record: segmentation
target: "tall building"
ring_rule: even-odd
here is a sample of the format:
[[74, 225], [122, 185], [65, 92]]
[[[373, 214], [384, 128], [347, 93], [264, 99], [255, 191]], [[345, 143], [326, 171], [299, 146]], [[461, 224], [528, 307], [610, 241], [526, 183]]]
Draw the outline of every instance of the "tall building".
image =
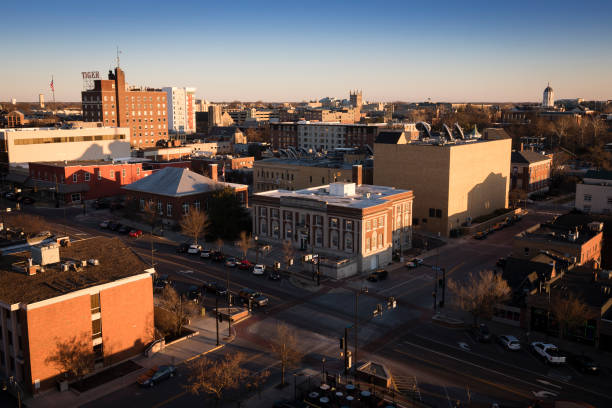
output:
[[362, 91], [360, 90], [356, 90], [354, 91], [350, 91], [350, 103], [352, 107], [357, 108], [361, 108], [362, 104], [363, 104], [362, 97]]
[[510, 179], [511, 139], [505, 139], [489, 141], [481, 140], [457, 140], [449, 142], [442, 142], [436, 139], [428, 140], [408, 141], [407, 138], [392, 137], [386, 132], [381, 133], [374, 146], [374, 184], [391, 186], [414, 191], [415, 198], [413, 225], [417, 228], [445, 236], [449, 235], [451, 230], [458, 228], [480, 216], [491, 214], [497, 209], [506, 208], [508, 203], [508, 190]]
[[159, 140], [166, 140], [168, 136], [167, 109], [167, 94], [160, 89], [128, 87], [123, 70], [117, 67], [114, 72], [109, 70], [108, 80], [95, 79], [93, 89], [82, 91], [83, 119], [89, 122], [102, 122], [104, 126], [131, 128], [131, 142], [133, 147], [146, 147], [155, 146]]
[[195, 119], [196, 105], [195, 94], [196, 88], [189, 88], [165, 87], [161, 89], [167, 94], [168, 132], [181, 133], [195, 133]]
[[543, 93], [543, 97], [542, 106], [546, 108], [550, 108], [554, 107], [554, 92], [550, 85], [548, 84]]
[[33, 247], [27, 251], [3, 255], [0, 264], [0, 374], [3, 378], [14, 377], [28, 393], [35, 394], [54, 387], [63, 374], [63, 368], [48, 361], [58, 358], [68, 348], [86, 356], [93, 354], [90, 369], [97, 370], [142, 353], [154, 337], [152, 270], [118, 238], [95, 237], [71, 242], [70, 246], [50, 245]]
[[45, 107], [44, 96], [43, 94], [39, 94], [39, 106], [41, 109]]

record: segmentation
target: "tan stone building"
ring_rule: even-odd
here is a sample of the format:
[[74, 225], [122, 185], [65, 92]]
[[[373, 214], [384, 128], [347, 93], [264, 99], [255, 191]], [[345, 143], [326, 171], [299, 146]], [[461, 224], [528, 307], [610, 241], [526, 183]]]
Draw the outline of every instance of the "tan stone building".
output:
[[253, 234], [262, 242], [269, 242], [279, 244], [284, 241], [289, 241], [295, 247], [304, 250], [311, 250], [323, 258], [335, 260], [339, 267], [321, 272], [337, 279], [384, 266], [391, 262], [393, 250], [410, 249], [412, 233], [412, 209], [413, 195], [411, 191], [380, 186], [362, 185], [355, 183], [332, 183], [311, 188], [293, 191], [283, 190], [274, 190], [256, 194], [252, 196], [253, 216]]
[[480, 216], [491, 213], [498, 208], [507, 208], [510, 171], [511, 139], [487, 141], [481, 140], [457, 140], [445, 143], [426, 141], [408, 141], [404, 138], [387, 138], [383, 140], [378, 139], [374, 146], [374, 184], [412, 190], [416, 196], [413, 223], [416, 229], [421, 229], [446, 236], [454, 229]]

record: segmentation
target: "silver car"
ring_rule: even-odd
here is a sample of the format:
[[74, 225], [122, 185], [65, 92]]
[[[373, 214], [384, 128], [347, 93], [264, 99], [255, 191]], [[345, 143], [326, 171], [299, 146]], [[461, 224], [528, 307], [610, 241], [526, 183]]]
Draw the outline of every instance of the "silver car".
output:
[[511, 335], [502, 335], [497, 337], [498, 342], [501, 346], [510, 351], [517, 351], [521, 350], [521, 345], [519, 339]]

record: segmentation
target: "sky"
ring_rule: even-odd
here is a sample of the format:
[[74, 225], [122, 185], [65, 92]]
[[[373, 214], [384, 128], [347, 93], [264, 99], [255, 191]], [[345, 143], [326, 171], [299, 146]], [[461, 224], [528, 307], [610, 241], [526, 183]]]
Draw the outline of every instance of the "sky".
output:
[[539, 101], [549, 80], [557, 98], [612, 99], [612, 1], [593, 0], [588, 2], [535, 0], [494, 1], [370, 1], [311, 0], [306, 2], [288, 1], [173, 1], [109, 0], [96, 2], [35, 0], [24, 3], [12, 1], [2, 5], [3, 40], [0, 44], [0, 100], [37, 101], [39, 92], [52, 101], [49, 83], [53, 75], [56, 101], [80, 101], [83, 71], [98, 71], [106, 78], [108, 70], [116, 65], [116, 48], [121, 49], [120, 64], [130, 85], [197, 87], [196, 96], [211, 101], [304, 101], [330, 96], [348, 98], [349, 89], [362, 89], [365, 101], [383, 101]]

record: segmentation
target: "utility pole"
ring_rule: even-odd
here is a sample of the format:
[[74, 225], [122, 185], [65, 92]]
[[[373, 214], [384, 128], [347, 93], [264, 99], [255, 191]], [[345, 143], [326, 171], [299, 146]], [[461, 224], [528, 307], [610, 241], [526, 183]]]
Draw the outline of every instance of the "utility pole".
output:
[[227, 294], [227, 301], [228, 321], [228, 337], [231, 337], [231, 297], [229, 281], [229, 268], [227, 268], [226, 274]]
[[345, 377], [349, 376], [348, 375], [349, 366], [348, 353], [348, 327], [345, 327], [344, 338], [344, 367]]
[[219, 340], [219, 317], [218, 302], [218, 298], [219, 297], [215, 296], [215, 312], [217, 316], [215, 317], [216, 323], [216, 344], [218, 347], [220, 343]]

